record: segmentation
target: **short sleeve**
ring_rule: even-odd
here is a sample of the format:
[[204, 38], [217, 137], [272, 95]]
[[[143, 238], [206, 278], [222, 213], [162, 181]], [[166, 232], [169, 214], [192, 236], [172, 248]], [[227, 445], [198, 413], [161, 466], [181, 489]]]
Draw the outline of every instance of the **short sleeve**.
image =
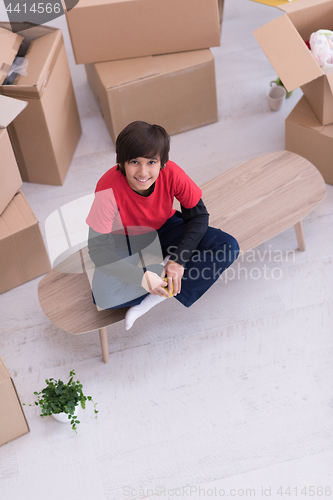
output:
[[184, 208], [190, 209], [196, 206], [202, 196], [202, 191], [195, 183], [178, 165], [174, 164], [175, 168], [174, 189], [174, 194], [175, 198], [179, 201]]
[[105, 190], [96, 192], [94, 200], [86, 221], [87, 224], [95, 231], [101, 233], [106, 234], [111, 232], [114, 220], [119, 210], [117, 206], [113, 191], [111, 188]]

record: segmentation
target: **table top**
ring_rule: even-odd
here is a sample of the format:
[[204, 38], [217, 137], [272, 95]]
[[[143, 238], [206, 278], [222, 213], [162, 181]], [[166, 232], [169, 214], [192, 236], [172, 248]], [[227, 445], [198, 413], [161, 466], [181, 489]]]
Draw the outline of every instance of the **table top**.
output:
[[320, 173], [309, 161], [294, 153], [286, 151], [281, 151], [262, 156], [246, 162], [227, 171], [202, 185], [202, 197], [210, 215], [209, 224], [233, 235], [237, 240], [243, 253], [252, 249], [299, 222], [317, 206], [326, 195], [326, 185]]
[[[233, 235], [237, 240], [243, 253], [252, 249], [300, 221], [318, 205], [326, 195], [326, 186], [321, 174], [309, 161], [298, 155], [287, 151], [281, 151], [250, 160], [223, 173], [201, 186], [203, 199], [210, 214], [209, 224]], [[53, 269], [39, 282], [38, 293], [41, 307], [50, 320], [60, 328], [72, 334], [80, 334], [104, 327], [122, 320], [128, 308], [98, 311], [92, 300], [91, 287], [86, 273], [61, 273]]]

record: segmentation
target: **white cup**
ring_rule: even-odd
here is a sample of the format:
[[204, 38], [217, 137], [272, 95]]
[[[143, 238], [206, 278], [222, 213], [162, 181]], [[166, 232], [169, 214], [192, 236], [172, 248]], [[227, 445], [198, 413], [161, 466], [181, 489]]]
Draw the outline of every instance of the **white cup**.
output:
[[281, 107], [286, 97], [286, 91], [284, 87], [276, 85], [278, 86], [271, 87], [267, 94], [267, 98], [269, 106], [272, 111], [278, 111]]

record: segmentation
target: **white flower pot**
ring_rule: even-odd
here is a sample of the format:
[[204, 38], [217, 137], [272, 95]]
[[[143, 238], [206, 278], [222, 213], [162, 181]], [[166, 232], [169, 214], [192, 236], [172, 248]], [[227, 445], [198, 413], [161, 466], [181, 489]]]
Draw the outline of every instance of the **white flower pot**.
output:
[[[53, 417], [58, 421], [62, 423], [70, 423], [71, 419], [68, 418], [69, 415], [67, 413], [63, 412], [62, 412], [58, 414], [52, 414]], [[74, 415], [78, 415], [80, 408], [80, 402], [75, 408], [75, 410]]]

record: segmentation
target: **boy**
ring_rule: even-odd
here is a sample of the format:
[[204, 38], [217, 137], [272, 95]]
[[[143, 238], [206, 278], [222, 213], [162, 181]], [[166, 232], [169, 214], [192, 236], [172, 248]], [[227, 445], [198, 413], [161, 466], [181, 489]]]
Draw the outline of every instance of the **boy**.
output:
[[[105, 309], [132, 306], [125, 316], [125, 328], [129, 329], [137, 318], [161, 301], [173, 295], [180, 302], [187, 307], [193, 304], [218, 278], [225, 269], [238, 257], [239, 247], [236, 239], [220, 230], [208, 226], [209, 215], [201, 198], [201, 190], [178, 165], [169, 160], [170, 139], [163, 127], [138, 121], [128, 125], [118, 136], [116, 142], [117, 165], [104, 174], [97, 184], [94, 201], [86, 221], [90, 228], [88, 245], [90, 257], [96, 266], [92, 284], [93, 297], [98, 306]], [[172, 208], [175, 197], [181, 203], [181, 213]]]

